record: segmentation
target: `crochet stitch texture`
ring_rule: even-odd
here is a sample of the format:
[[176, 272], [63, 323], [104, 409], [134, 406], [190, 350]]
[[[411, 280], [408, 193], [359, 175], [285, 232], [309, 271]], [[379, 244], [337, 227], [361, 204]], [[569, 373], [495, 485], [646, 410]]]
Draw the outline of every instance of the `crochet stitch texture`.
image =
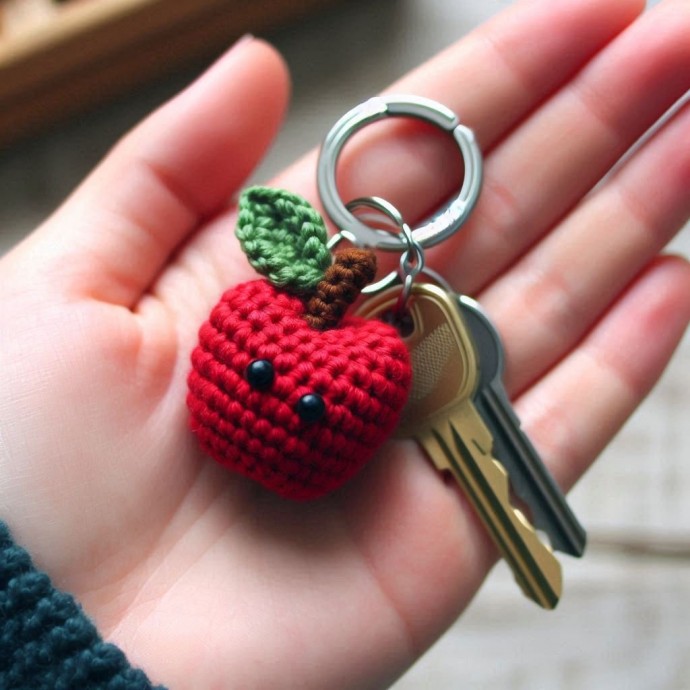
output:
[[260, 273], [264, 275], [275, 285], [289, 288], [295, 291], [306, 291], [312, 289], [321, 279], [324, 272], [331, 262], [331, 255], [326, 245], [327, 233], [324, 221], [318, 212], [302, 197], [284, 190], [262, 187], [251, 187], [242, 194], [239, 201], [239, 213], [236, 234], [251, 265]]
[[305, 319], [314, 328], [320, 330], [336, 327], [345, 314], [348, 308], [357, 298], [362, 288], [372, 281], [376, 272], [376, 258], [373, 252], [367, 249], [352, 248], [339, 251], [335, 256], [335, 263], [327, 268], [322, 279], [316, 284], [314, 292], [306, 303]]
[[[13, 542], [6, 526], [0, 522], [0, 689], [5, 690], [152, 690], [153, 686], [142, 671], [132, 668], [121, 650], [101, 639], [94, 625], [84, 614], [72, 596], [54, 589], [47, 575], [36, 570], [27, 552]], [[165, 690], [160, 686], [156, 686], [156, 690]]]
[[[409, 391], [411, 373], [408, 350], [391, 325], [348, 316], [335, 328], [317, 332], [304, 320], [304, 301], [260, 279], [237, 286], [225, 293], [200, 331], [199, 344], [192, 354], [193, 367], [189, 377], [188, 405], [191, 412], [191, 426], [205, 451], [223, 465], [253, 479], [285, 497], [302, 500], [326, 494], [354, 475], [393, 431]], [[276, 374], [269, 390], [254, 390], [245, 376], [248, 365], [255, 360], [269, 360]], [[296, 409], [302, 396], [316, 393], [325, 403], [325, 416], [316, 423], [304, 423]]]

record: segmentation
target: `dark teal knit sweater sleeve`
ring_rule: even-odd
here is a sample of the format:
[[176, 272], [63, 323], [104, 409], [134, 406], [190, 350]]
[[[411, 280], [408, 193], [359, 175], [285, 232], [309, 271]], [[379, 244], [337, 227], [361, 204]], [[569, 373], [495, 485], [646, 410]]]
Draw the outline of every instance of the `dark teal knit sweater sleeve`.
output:
[[71, 596], [54, 589], [47, 575], [36, 570], [27, 552], [14, 543], [6, 526], [0, 521], [0, 690], [150, 690], [154, 687], [143, 672], [130, 666], [123, 652], [117, 647], [102, 640], [95, 627]]

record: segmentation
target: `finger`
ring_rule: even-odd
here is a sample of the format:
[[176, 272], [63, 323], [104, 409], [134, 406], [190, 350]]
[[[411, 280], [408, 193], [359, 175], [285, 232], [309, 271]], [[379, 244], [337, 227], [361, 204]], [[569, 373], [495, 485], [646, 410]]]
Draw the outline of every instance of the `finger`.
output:
[[282, 119], [287, 98], [288, 84], [285, 67], [276, 52], [263, 42], [251, 39], [241, 41], [189, 88], [151, 116], [124, 139], [37, 236], [34, 248], [48, 245], [60, 255], [51, 257], [72, 282], [73, 288], [109, 302], [129, 305], [136, 302], [179, 244], [204, 219], [218, 210], [249, 174], [270, 143]]
[[685, 260], [674, 257], [664, 257], [653, 262], [632, 285], [585, 339], [582, 344], [519, 400], [517, 407], [524, 425], [558, 480], [564, 487], [570, 487], [598, 455], [655, 384], [690, 322], [690, 266]]
[[[390, 87], [387, 91], [424, 96], [440, 101], [459, 114], [463, 122], [472, 128], [482, 147], [489, 149], [576, 72], [639, 14], [645, 4], [635, 0], [567, 0], [557, 3], [543, 1], [521, 2], [505, 11]], [[339, 166], [339, 187], [344, 201], [363, 195], [379, 195], [397, 204], [406, 219], [417, 219], [428, 210], [435, 207], [458, 185], [460, 174], [459, 154], [447, 136], [414, 122], [395, 120], [376, 124], [357, 134], [345, 148]], [[276, 179], [275, 185], [294, 189], [312, 199], [316, 198], [313, 168], [315, 159], [312, 155]]]
[[461, 245], [455, 254], [442, 250], [446, 263], [446, 276], [458, 276], [463, 291], [474, 293], [528, 249], [596, 184], [620, 158], [690, 87], [690, 5], [686, 2], [665, 2], [636, 22], [593, 59], [578, 76], [547, 102], [493, 151], [487, 161], [484, 186], [479, 204], [461, 236]]
[[[490, 147], [565, 82], [595, 54], [634, 20], [645, 4], [637, 0], [564, 0], [558, 3], [541, 0], [536, 2], [522, 2], [507, 10], [392, 86], [392, 91], [422, 95], [439, 100], [462, 114], [463, 120], [472, 127], [484, 147]], [[378, 194], [398, 204], [406, 217], [416, 218], [447, 195], [460, 178], [459, 153], [446, 137], [426, 128], [422, 133], [407, 121], [388, 121], [366, 128], [345, 147], [339, 169], [339, 184], [342, 198]], [[186, 269], [195, 265], [194, 256], [202, 252], [212, 263], [213, 273], [223, 285], [205, 288], [204, 294], [213, 295], [229, 281], [243, 279], [242, 267], [226, 260], [232, 253], [228, 246], [227, 226], [232, 226], [233, 218], [227, 218], [221, 230], [216, 224], [200, 235], [190, 247], [189, 256], [180, 257]], [[316, 153], [312, 152], [272, 180], [270, 185], [293, 190], [318, 205], [315, 174]], [[167, 281], [158, 291], [160, 297], [174, 299], [182, 288], [174, 282]], [[206, 280], [210, 268], [205, 264], [202, 277]], [[185, 281], [189, 279], [189, 270], [184, 270]]]
[[481, 295], [482, 302], [500, 323], [510, 365], [506, 373], [507, 385], [512, 392], [521, 390], [547, 370], [575, 344], [645, 265], [660, 252], [690, 216], [690, 196], [687, 189], [690, 176], [690, 149], [677, 143], [690, 141], [690, 105], [684, 108], [616, 172], [611, 179], [585, 200], [556, 230]]
[[[341, 494], [350, 502], [346, 516], [350, 532], [395, 610], [405, 622], [413, 649], [423, 650], [455, 616], [467, 604], [495, 558], [495, 549], [464, 496], [458, 496], [454, 486], [443, 486], [436, 471], [422, 459], [414, 445], [387, 446], [381, 457]], [[524, 426], [561, 484], [568, 487], [583, 473], [657, 380], [690, 321], [690, 265], [677, 258], [662, 258], [650, 266], [633, 284], [578, 348], [517, 403]], [[390, 546], [397, 543], [405, 546], [399, 549]]]

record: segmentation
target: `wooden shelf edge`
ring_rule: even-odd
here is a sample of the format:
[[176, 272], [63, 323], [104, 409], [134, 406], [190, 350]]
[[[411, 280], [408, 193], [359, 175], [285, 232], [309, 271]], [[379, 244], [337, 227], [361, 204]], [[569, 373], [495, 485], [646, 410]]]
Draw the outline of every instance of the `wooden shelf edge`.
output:
[[[90, 106], [110, 100], [128, 89], [170, 72], [191, 60], [212, 59], [243, 33], [270, 31], [322, 7], [334, 4], [335, 0], [214, 0], [201, 3], [197, 0], [127, 0], [119, 12], [102, 10], [97, 17], [106, 23], [92, 26], [92, 32], [83, 28], [83, 18], [71, 25], [80, 27], [62, 35], [63, 42], [46, 40], [41, 53], [33, 53], [24, 64], [0, 65], [0, 146], [4, 146], [56, 122], [77, 114]], [[162, 20], [157, 12], [162, 4], [178, 6]], [[16, 78], [10, 83], [5, 78], [9, 72]], [[78, 59], [87, 52], [89, 60]], [[109, 7], [116, 1], [108, 0]]]

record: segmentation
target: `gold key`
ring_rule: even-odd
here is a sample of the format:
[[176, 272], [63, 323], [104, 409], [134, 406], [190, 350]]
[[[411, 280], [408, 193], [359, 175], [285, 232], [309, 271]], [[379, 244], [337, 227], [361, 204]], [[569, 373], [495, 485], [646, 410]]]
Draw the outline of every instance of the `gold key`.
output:
[[[439, 471], [449, 471], [464, 490], [526, 595], [544, 608], [553, 609], [560, 598], [562, 583], [560, 564], [549, 547], [541, 541], [525, 515], [511, 504], [509, 478], [504, 468], [492, 455], [493, 439], [490, 431], [471, 400], [479, 381], [479, 363], [477, 353], [454, 296], [435, 285], [415, 283], [412, 287], [407, 306], [409, 327], [401, 329], [412, 358], [413, 386], [396, 436], [416, 439], [424, 448]], [[390, 316], [396, 305], [401, 288], [393, 288], [364, 303], [359, 313], [368, 318]]]

